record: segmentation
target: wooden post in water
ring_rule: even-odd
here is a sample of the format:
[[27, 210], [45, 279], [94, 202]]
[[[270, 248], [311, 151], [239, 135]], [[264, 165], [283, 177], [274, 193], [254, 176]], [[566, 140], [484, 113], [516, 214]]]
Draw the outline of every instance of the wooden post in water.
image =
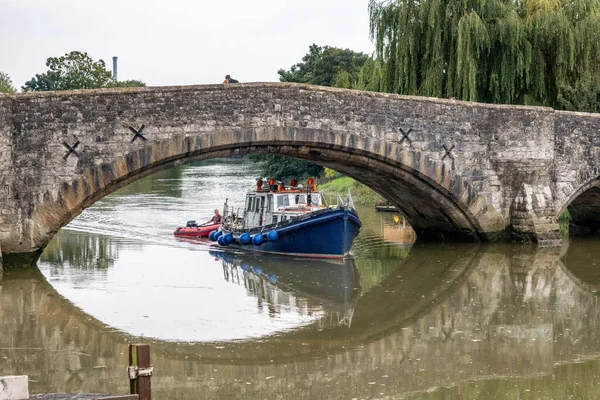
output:
[[129, 368], [128, 368], [130, 383], [130, 393], [139, 395], [139, 400], [151, 400], [151, 377], [153, 368], [150, 364], [150, 352], [149, 345], [145, 344], [139, 344], [135, 345], [129, 344]]

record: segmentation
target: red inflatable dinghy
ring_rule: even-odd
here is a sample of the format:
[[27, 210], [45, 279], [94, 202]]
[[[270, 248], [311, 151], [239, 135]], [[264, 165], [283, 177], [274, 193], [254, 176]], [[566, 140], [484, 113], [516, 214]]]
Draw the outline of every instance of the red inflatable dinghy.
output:
[[220, 227], [220, 224], [216, 224], [204, 225], [199, 226], [193, 221], [188, 221], [186, 227], [180, 227], [175, 230], [174, 233], [175, 236], [184, 237], [207, 237], [211, 231], [216, 230]]

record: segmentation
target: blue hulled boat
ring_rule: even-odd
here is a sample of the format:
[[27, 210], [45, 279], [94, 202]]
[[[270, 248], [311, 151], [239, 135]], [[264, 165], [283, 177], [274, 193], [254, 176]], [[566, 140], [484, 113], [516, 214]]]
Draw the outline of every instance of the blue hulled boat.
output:
[[248, 192], [243, 210], [228, 206], [226, 201], [223, 214], [223, 222], [219, 230], [211, 232], [209, 238], [222, 246], [233, 246], [247, 250], [286, 255], [321, 258], [342, 258], [347, 255], [354, 239], [359, 232], [362, 225], [354, 208], [351, 196], [345, 201], [338, 197], [335, 205], [327, 204], [324, 194], [316, 190], [316, 184], [310, 178], [305, 187], [293, 180], [288, 186], [270, 179], [266, 185], [258, 179], [256, 189]]

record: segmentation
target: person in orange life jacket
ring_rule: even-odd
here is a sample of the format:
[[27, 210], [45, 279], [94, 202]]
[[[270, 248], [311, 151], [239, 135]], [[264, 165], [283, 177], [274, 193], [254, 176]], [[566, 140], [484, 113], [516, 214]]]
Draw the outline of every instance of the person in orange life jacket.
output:
[[225, 76], [224, 84], [231, 83], [239, 83], [239, 81], [234, 79], [233, 79], [229, 74]]
[[221, 224], [222, 220], [222, 216], [219, 214], [219, 210], [217, 209], [214, 210], [215, 215], [209, 220], [202, 225], [205, 225], [210, 223], [215, 224]]

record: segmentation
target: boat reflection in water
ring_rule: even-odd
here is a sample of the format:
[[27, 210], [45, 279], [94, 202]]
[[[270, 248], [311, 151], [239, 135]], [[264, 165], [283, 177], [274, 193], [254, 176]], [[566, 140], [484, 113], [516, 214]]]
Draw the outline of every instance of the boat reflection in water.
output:
[[351, 258], [340, 260], [312, 259], [225, 252], [211, 250], [210, 254], [222, 262], [225, 281], [244, 286], [247, 290], [248, 294], [257, 298], [259, 307], [268, 307], [269, 314], [274, 316], [284, 309], [288, 312], [294, 311], [304, 316], [317, 317], [319, 330], [343, 325], [350, 327], [355, 306], [360, 293], [359, 278]]

